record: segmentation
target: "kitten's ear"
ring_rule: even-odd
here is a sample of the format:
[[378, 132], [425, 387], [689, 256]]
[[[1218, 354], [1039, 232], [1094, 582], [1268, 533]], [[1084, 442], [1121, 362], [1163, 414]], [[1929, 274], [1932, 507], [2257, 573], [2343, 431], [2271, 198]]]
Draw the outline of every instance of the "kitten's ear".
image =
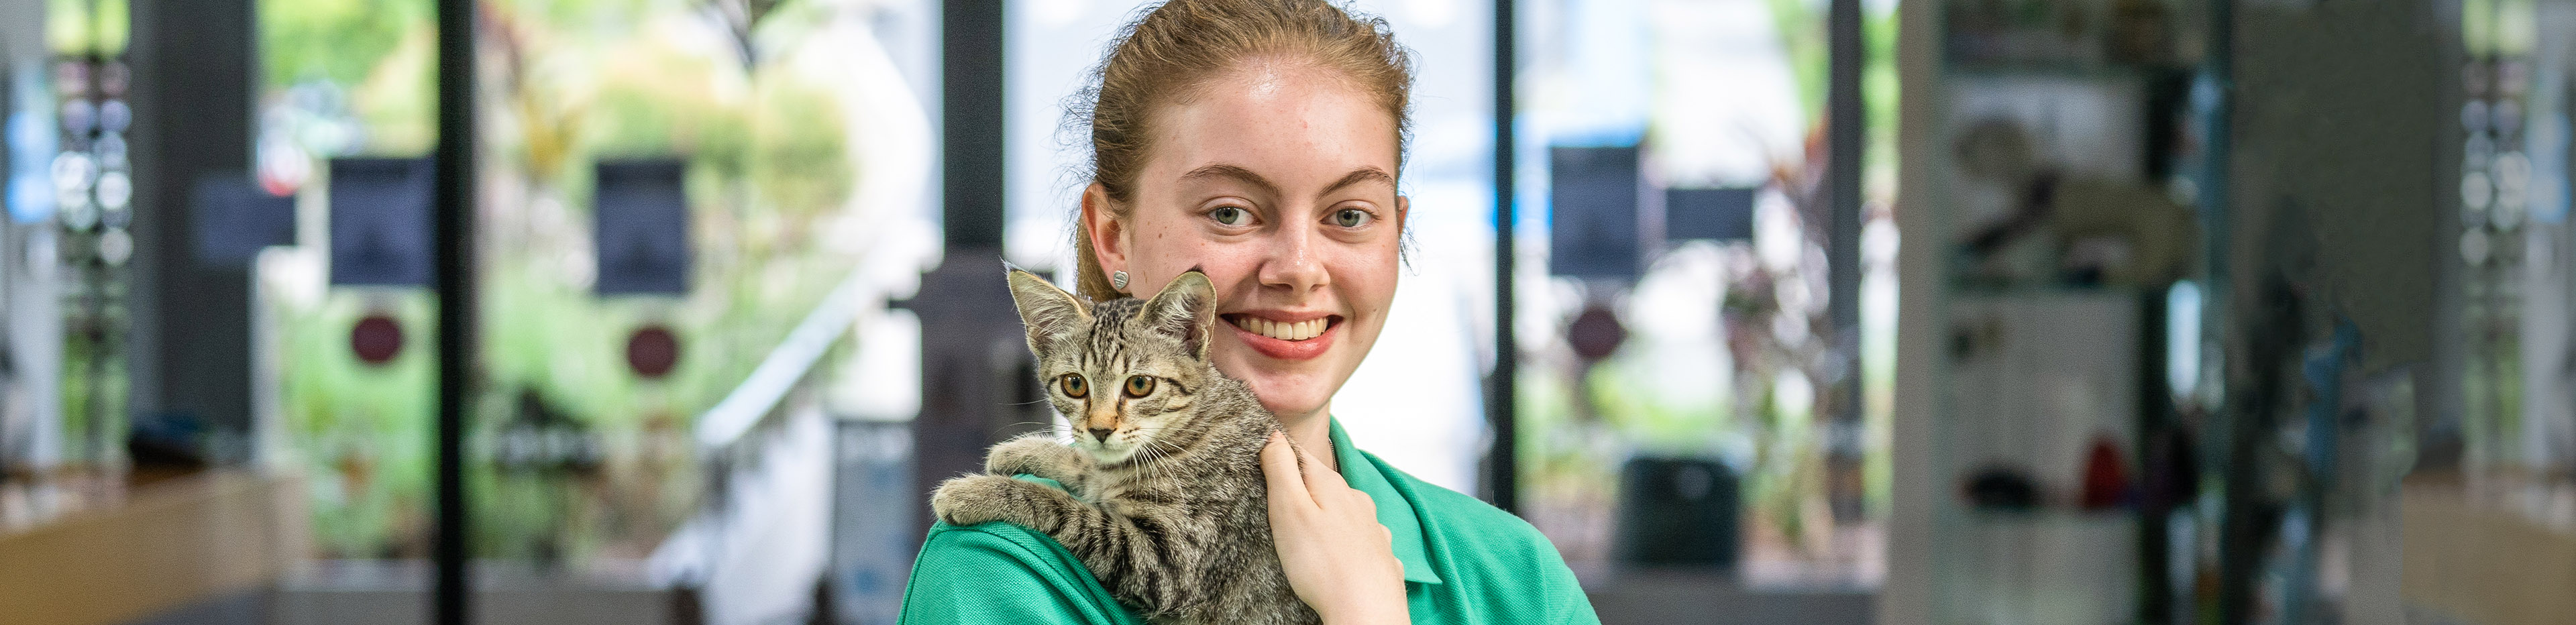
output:
[[1012, 267], [1007, 272], [1011, 294], [1025, 326], [1031, 351], [1043, 357], [1055, 340], [1091, 323], [1089, 307], [1077, 297], [1032, 273]]
[[1185, 273], [1171, 281], [1165, 288], [1144, 305], [1139, 321], [1148, 324], [1154, 330], [1181, 340], [1194, 356], [1206, 360], [1213, 329], [1215, 301], [1212, 283], [1203, 273], [1194, 270]]

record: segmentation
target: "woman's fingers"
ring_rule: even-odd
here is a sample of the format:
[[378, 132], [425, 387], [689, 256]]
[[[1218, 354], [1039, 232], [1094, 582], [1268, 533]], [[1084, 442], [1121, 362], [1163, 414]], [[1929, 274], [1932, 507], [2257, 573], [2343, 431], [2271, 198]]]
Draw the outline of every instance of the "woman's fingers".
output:
[[1339, 474], [1328, 465], [1309, 451], [1298, 447], [1295, 451], [1302, 459], [1304, 467], [1303, 476], [1306, 489], [1318, 503], [1322, 504], [1328, 494], [1338, 495], [1341, 490], [1347, 489], [1347, 485]]
[[1274, 431], [1261, 453], [1260, 459], [1264, 472], [1272, 508], [1277, 509], [1284, 503], [1295, 503], [1310, 508], [1318, 505], [1300, 475], [1298, 453], [1285, 439], [1281, 432]]
[[1262, 450], [1261, 461], [1269, 489], [1272, 537], [1292, 591], [1330, 623], [1402, 623], [1406, 616], [1402, 563], [1392, 553], [1390, 531], [1375, 518], [1374, 503], [1366, 494], [1348, 487], [1340, 474], [1315, 455], [1293, 445], [1282, 435], [1275, 432]]

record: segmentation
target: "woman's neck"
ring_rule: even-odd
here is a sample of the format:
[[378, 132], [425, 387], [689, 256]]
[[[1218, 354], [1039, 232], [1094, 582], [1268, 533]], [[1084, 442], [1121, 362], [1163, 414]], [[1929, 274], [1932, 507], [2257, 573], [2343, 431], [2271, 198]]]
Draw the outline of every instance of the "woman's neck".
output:
[[1311, 413], [1295, 416], [1281, 415], [1280, 419], [1284, 430], [1299, 448], [1321, 459], [1327, 467], [1339, 471], [1338, 461], [1330, 439], [1330, 411], [1328, 404]]

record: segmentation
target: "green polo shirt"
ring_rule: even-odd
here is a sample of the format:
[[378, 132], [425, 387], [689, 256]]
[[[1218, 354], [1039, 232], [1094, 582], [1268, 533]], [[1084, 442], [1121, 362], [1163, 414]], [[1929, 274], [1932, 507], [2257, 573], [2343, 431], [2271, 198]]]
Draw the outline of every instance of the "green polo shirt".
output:
[[[1380, 523], [1390, 529], [1393, 551], [1403, 566], [1410, 620], [1418, 624], [1514, 623], [1547, 624], [1600, 622], [1554, 546], [1528, 523], [1472, 497], [1420, 481], [1353, 447], [1336, 421], [1329, 430], [1338, 465], [1349, 486], [1372, 497]], [[905, 591], [901, 622], [912, 625], [1054, 624], [1133, 625], [1145, 622], [1114, 600], [1074, 555], [1043, 533], [999, 521], [963, 527], [938, 522], [930, 531]]]

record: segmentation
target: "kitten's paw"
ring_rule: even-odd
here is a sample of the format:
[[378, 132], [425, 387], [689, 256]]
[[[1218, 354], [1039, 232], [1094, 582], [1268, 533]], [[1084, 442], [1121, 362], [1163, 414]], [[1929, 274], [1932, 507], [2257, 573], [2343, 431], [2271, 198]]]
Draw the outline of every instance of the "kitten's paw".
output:
[[1030, 504], [1023, 489], [1045, 487], [1006, 477], [991, 475], [973, 475], [946, 480], [932, 495], [931, 504], [937, 516], [952, 525], [963, 526], [998, 520], [1033, 526]]
[[1070, 487], [1082, 475], [1083, 457], [1069, 446], [1046, 435], [1029, 435], [1013, 439], [996, 445], [988, 451], [986, 469], [988, 473], [1005, 476], [1020, 474], [1028, 474], [1055, 480]]

